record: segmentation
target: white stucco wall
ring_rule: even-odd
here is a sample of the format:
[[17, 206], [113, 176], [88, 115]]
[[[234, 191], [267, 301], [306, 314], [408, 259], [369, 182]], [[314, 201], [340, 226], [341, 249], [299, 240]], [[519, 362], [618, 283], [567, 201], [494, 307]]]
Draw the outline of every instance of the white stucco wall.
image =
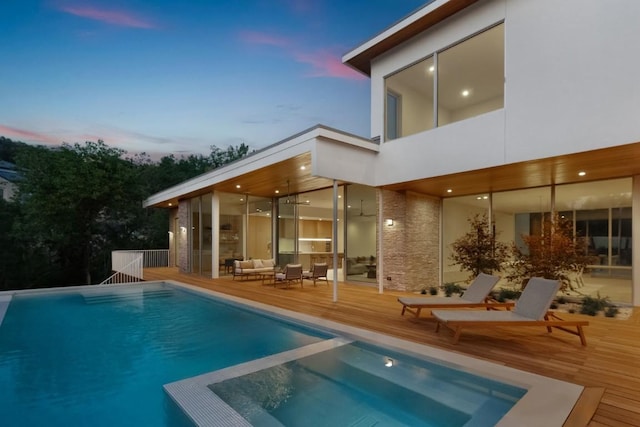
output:
[[640, 121], [636, 119], [640, 106], [640, 86], [637, 80], [637, 71], [640, 67], [640, 57], [629, 50], [640, 37], [640, 26], [636, 22], [640, 12], [640, 2], [633, 0], [606, 2], [599, 0], [486, 0], [475, 4], [435, 27], [376, 59], [372, 64], [371, 83], [371, 134], [384, 136], [384, 77], [466, 37], [503, 20], [505, 25], [505, 108], [480, 116], [382, 144], [376, 160], [376, 185], [464, 171], [636, 142], [640, 140]]

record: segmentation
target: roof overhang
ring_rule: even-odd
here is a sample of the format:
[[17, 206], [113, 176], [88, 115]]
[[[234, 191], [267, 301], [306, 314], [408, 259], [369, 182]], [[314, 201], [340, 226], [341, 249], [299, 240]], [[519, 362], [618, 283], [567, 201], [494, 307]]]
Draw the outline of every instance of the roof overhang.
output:
[[[640, 142], [618, 146], [516, 163], [471, 171], [385, 185], [380, 188], [396, 191], [410, 191], [443, 198], [539, 187], [630, 177], [640, 175]], [[583, 177], [578, 174], [582, 171], [586, 172]]]
[[369, 76], [371, 75], [371, 60], [441, 22], [476, 2], [479, 0], [435, 0], [427, 4], [381, 33], [344, 55], [342, 59], [344, 63]]
[[179, 201], [215, 191], [269, 198], [283, 196], [289, 192], [293, 194], [326, 188], [333, 185], [333, 179], [320, 176], [314, 171], [314, 156], [316, 144], [323, 142], [334, 142], [342, 148], [378, 153], [379, 145], [366, 139], [323, 126], [319, 125], [256, 152], [244, 158], [181, 183], [151, 196], [144, 201], [143, 206], [168, 208], [177, 206]]

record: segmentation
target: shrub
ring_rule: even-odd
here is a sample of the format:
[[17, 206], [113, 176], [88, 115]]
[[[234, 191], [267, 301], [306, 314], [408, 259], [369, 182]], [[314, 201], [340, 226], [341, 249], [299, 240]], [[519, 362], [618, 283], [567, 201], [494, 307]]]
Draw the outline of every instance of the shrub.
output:
[[605, 316], [608, 317], [615, 317], [618, 315], [619, 311], [620, 310], [616, 307], [611, 305], [612, 306], [607, 307], [605, 311]]
[[430, 296], [431, 295], [437, 295], [438, 293], [438, 288], [435, 286], [431, 286], [429, 289]]
[[450, 297], [454, 294], [459, 294], [464, 291], [463, 290], [461, 286], [455, 283], [446, 283], [443, 285], [443, 289], [445, 293], [445, 296]]
[[503, 302], [506, 300], [517, 300], [520, 296], [522, 292], [520, 290], [503, 288], [499, 290], [498, 297], [498, 301]]
[[604, 311], [608, 307], [610, 307], [610, 305], [608, 297], [601, 297], [598, 292], [596, 297], [586, 296], [583, 298], [580, 313], [583, 314], [594, 316], [600, 311]]

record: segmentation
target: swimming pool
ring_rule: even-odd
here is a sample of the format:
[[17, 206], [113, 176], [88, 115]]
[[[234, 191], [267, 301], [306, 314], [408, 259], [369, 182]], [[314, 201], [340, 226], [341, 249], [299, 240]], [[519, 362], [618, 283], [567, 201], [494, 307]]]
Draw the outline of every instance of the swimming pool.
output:
[[[0, 389], [9, 391], [0, 402], [3, 425], [36, 425], [47, 419], [47, 425], [188, 425], [172, 401], [202, 425], [242, 425], [242, 406], [234, 409], [231, 394], [262, 417], [248, 420], [265, 425], [300, 425], [295, 416], [316, 411], [319, 403], [337, 405], [327, 398], [337, 395], [361, 406], [364, 412], [332, 411], [332, 415], [347, 414], [356, 426], [372, 425], [381, 420], [388, 425], [420, 425], [402, 420], [428, 418], [420, 406], [426, 401], [441, 414], [445, 406], [453, 407], [445, 425], [492, 425], [491, 416], [501, 417], [500, 425], [519, 425], [544, 411], [544, 426], [565, 418], [583, 388], [393, 338], [254, 303], [247, 309], [237, 305], [248, 302], [177, 283], [153, 283], [142, 286], [85, 287], [73, 290], [17, 293], [10, 303], [4, 321], [0, 320]], [[460, 402], [451, 404], [441, 392], [450, 387], [433, 368], [434, 361], [445, 371], [456, 367], [458, 382], [465, 383], [466, 391], [453, 393], [467, 396], [472, 405], [460, 411]], [[285, 399], [271, 398], [265, 408], [259, 396], [238, 394], [247, 384], [284, 392]], [[424, 381], [428, 376], [438, 379], [438, 393]], [[326, 425], [330, 419], [313, 416], [316, 425]], [[500, 398], [490, 404], [487, 396], [492, 394]], [[499, 412], [488, 412], [489, 406], [500, 406]], [[289, 395], [291, 388], [304, 392]], [[297, 324], [282, 321], [294, 317]], [[392, 360], [392, 369], [382, 365]], [[391, 395], [385, 395], [385, 390], [395, 390]], [[0, 294], [0, 319], [3, 308]]]

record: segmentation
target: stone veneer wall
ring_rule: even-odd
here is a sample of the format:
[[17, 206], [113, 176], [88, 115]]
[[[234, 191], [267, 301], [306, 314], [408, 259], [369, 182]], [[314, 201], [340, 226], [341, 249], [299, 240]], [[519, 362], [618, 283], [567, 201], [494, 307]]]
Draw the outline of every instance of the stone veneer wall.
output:
[[[189, 253], [188, 231], [190, 224], [189, 217], [190, 219], [190, 200], [183, 200], [179, 202], [178, 211], [178, 225], [179, 229], [177, 233], [178, 255], [178, 265], [180, 273], [189, 273], [191, 269], [189, 261], [190, 260]], [[184, 232], [181, 230], [187, 230]]]
[[382, 225], [383, 265], [383, 284], [386, 289], [417, 291], [430, 286], [439, 284], [440, 270], [440, 224], [441, 200], [433, 197], [411, 192], [403, 193], [385, 190], [381, 190], [381, 195], [383, 199], [382, 219], [391, 218], [395, 221], [393, 226]]

